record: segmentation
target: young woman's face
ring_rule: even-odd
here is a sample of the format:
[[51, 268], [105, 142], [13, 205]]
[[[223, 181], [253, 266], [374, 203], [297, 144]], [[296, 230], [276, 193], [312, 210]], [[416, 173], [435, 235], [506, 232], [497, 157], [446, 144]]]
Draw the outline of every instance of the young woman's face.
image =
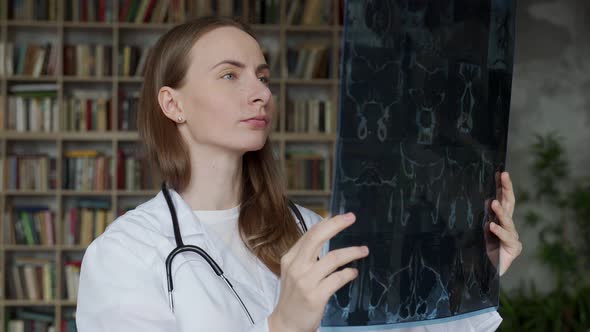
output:
[[250, 35], [234, 27], [221, 27], [204, 34], [193, 46], [190, 56], [191, 63], [185, 78], [184, 86], [178, 90], [180, 103], [186, 122], [186, 127], [193, 142], [188, 142], [190, 147], [191, 143], [211, 145], [244, 153], [262, 148], [271, 129], [271, 121], [275, 111], [275, 106], [269, 86], [269, 69], [259, 45]]

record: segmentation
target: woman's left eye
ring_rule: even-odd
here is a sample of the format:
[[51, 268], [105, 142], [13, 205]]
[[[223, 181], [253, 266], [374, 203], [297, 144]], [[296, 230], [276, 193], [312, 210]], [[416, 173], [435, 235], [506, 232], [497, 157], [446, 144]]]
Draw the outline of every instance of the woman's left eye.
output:
[[235, 75], [232, 73], [228, 73], [222, 76], [224, 77], [222, 78], [233, 79], [235, 78]]
[[269, 78], [265, 76], [261, 76], [260, 78], [259, 76], [259, 79], [262, 83], [267, 84], [271, 83], [270, 82], [270, 79]]

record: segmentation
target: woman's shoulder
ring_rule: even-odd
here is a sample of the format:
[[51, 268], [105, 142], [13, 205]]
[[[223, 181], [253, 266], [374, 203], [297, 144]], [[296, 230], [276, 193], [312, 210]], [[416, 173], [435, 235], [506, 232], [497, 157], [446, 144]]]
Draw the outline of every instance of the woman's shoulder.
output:
[[160, 223], [156, 220], [157, 216], [153, 212], [153, 202], [150, 200], [138, 206], [134, 209], [127, 211], [118, 217], [108, 225], [104, 232], [93, 241], [88, 247], [99, 252], [108, 252], [112, 250], [116, 250], [121, 254], [126, 253], [142, 257], [146, 257], [148, 252], [154, 251], [156, 245], [164, 236], [161, 232]]

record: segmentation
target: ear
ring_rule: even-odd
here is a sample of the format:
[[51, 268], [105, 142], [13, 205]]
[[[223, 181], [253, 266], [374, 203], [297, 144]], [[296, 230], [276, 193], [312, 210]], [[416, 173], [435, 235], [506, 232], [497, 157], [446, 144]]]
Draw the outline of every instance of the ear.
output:
[[184, 123], [186, 119], [180, 106], [177, 92], [173, 89], [167, 86], [165, 86], [160, 88], [158, 95], [158, 101], [161, 109], [164, 115], [174, 122], [179, 124]]

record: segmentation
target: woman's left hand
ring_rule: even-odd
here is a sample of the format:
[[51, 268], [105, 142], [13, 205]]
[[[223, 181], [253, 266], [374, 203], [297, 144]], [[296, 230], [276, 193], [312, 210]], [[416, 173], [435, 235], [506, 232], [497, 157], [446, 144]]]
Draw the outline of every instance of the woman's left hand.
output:
[[519, 256], [522, 251], [523, 246], [519, 240], [519, 236], [512, 218], [515, 205], [515, 197], [511, 180], [507, 171], [500, 174], [500, 181], [497, 181], [497, 195], [500, 199], [493, 200], [491, 206], [497, 217], [497, 220], [501, 223], [490, 222], [490, 231], [496, 235], [500, 240], [499, 256], [500, 262], [500, 275], [503, 275], [508, 269], [513, 261]]

